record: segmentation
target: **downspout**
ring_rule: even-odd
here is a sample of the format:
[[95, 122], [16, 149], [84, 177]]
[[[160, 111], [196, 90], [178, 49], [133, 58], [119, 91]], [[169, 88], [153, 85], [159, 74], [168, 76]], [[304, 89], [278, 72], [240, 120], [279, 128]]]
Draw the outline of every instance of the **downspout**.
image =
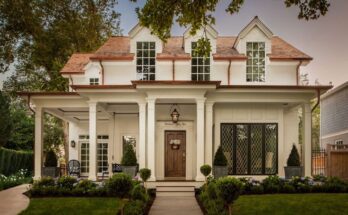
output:
[[28, 95], [27, 104], [32, 113], [35, 114], [35, 111], [31, 108], [30, 103], [31, 97], [29, 93]]
[[103, 61], [99, 60], [99, 63], [101, 67], [101, 71], [102, 75], [101, 73], [102, 77], [102, 85], [104, 85], [104, 68], [102, 64], [102, 62]]
[[303, 61], [301, 60], [300, 59], [299, 63], [296, 68], [296, 84], [299, 85], [299, 73], [300, 67]]
[[172, 62], [172, 80], [175, 81], [175, 60], [173, 57]]
[[311, 112], [312, 112], [316, 109], [320, 102], [320, 90], [321, 89], [317, 88], [317, 102], [316, 103], [311, 110]]
[[[73, 80], [71, 75], [69, 75], [69, 80], [70, 78], [71, 85], [74, 85]], [[70, 86], [69, 87], [73, 90]]]
[[230, 75], [231, 61], [233, 60], [229, 59], [228, 72], [227, 70], [228, 76], [228, 85], [230, 85], [230, 77], [231, 73]]

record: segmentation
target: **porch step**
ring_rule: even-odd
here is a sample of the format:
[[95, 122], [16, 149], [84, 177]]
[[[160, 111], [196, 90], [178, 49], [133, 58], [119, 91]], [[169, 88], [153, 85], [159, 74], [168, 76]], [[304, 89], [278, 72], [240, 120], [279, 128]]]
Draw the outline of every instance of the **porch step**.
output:
[[195, 193], [194, 192], [195, 187], [193, 186], [156, 186], [156, 196], [194, 196]]
[[166, 187], [185, 187], [189, 186], [197, 188], [201, 187], [204, 183], [205, 182], [195, 181], [150, 181], [146, 183], [148, 187], [149, 188]]

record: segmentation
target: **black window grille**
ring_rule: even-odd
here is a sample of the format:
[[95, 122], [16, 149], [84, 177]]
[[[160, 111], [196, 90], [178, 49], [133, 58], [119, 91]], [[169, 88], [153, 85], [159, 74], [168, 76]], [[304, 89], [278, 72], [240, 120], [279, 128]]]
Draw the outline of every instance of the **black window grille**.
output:
[[277, 174], [278, 168], [278, 125], [275, 123], [258, 123], [254, 124], [246, 123], [221, 123], [221, 145], [228, 162], [228, 171], [230, 175], [270, 175]]

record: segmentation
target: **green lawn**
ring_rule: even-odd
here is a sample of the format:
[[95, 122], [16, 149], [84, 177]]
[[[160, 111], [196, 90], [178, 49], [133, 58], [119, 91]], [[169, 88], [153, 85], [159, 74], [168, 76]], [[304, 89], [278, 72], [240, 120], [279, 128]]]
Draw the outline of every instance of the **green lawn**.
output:
[[280, 194], [274, 195], [249, 195], [240, 196], [237, 201], [233, 205], [233, 214], [236, 215], [252, 214], [256, 214], [260, 215], [265, 214], [269, 215], [270, 214], [292, 215], [294, 214], [298, 215], [302, 214], [311, 215], [311, 214], [315, 215], [326, 214], [324, 215], [335, 214], [348, 214], [348, 194]]
[[66, 215], [81, 214], [111, 214], [115, 215], [117, 211], [121, 208], [122, 204], [122, 200], [115, 198], [81, 198], [69, 197], [65, 198], [34, 198], [30, 200], [30, 205], [25, 211], [21, 213], [22, 215], [35, 214], [35, 215], [40, 214], [48, 214], [52, 215], [56, 214], [62, 215], [62, 214]]

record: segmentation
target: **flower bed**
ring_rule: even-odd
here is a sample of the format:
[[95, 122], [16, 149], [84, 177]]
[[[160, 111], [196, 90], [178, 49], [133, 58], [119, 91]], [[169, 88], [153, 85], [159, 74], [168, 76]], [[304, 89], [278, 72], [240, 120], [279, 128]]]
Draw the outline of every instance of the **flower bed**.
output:
[[0, 190], [2, 190], [10, 188], [24, 183], [28, 183], [31, 182], [31, 178], [29, 177], [28, 176], [28, 171], [24, 169], [21, 169], [15, 174], [8, 176], [7, 176], [0, 174]]
[[89, 180], [85, 179], [79, 181], [75, 178], [66, 176], [55, 180], [49, 177], [45, 177], [40, 180], [34, 182], [30, 189], [25, 194], [31, 198], [46, 197], [114, 197], [123, 199], [127, 202], [122, 209], [124, 214], [147, 214], [152, 204], [155, 197], [154, 192], [150, 190], [146, 190], [140, 181], [133, 180], [127, 174], [119, 173], [102, 183], [95, 183]]
[[[322, 176], [315, 176], [314, 178], [304, 177], [294, 177], [288, 181], [277, 176], [270, 176], [261, 181], [254, 180], [251, 178], [240, 178], [238, 179], [231, 177], [220, 178], [216, 180], [211, 177], [206, 184], [201, 189], [196, 191], [196, 198], [199, 204], [205, 213], [206, 214], [227, 214], [229, 208], [231, 210], [231, 204], [239, 195], [271, 194], [288, 193], [343, 193], [348, 192], [348, 182], [347, 182], [335, 177], [331, 177], [327, 178]], [[237, 181], [239, 181], [242, 185], [239, 190]], [[225, 198], [231, 196], [235, 197], [232, 199]], [[228, 180], [225, 178], [233, 178], [233, 180]]]

